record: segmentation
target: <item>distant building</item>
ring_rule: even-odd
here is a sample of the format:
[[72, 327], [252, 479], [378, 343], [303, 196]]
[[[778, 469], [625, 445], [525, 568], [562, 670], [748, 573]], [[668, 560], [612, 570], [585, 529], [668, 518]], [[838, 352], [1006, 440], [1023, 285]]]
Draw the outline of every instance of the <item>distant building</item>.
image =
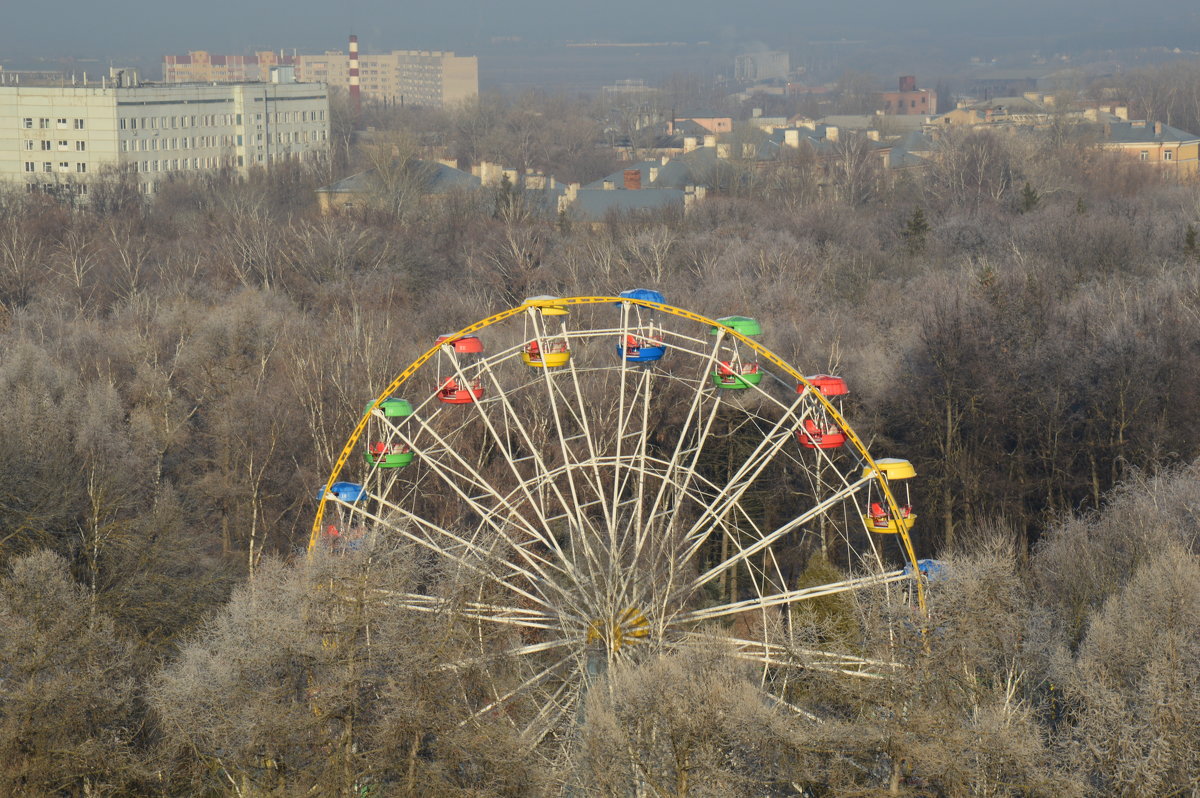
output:
[[732, 132], [733, 120], [731, 116], [725, 116], [704, 112], [698, 112], [678, 115], [668, 123], [667, 134], [672, 135], [682, 132], [687, 133], [697, 132], [701, 135], [707, 133], [716, 134]]
[[933, 90], [925, 89], [918, 89], [915, 76], [901, 76], [899, 80], [899, 90], [895, 92], [883, 92], [880, 96], [880, 108], [884, 114], [893, 115], [931, 115], [936, 113], [937, 105], [937, 95]]
[[199, 50], [190, 52], [186, 55], [164, 55], [162, 67], [163, 83], [270, 81], [270, 68], [281, 66], [292, 66], [295, 62], [293, 56], [269, 51], [261, 51], [251, 55], [221, 55]]
[[286, 161], [315, 161], [327, 155], [330, 122], [327, 89], [320, 84], [270, 83], [206, 85], [143, 85], [114, 69], [112, 79], [85, 86], [37, 87], [0, 86], [0, 180], [25, 184], [28, 190], [87, 197], [89, 183], [105, 168], [123, 168], [134, 174], [143, 193], [153, 193], [172, 177], [229, 169], [241, 172]]
[[601, 87], [602, 94], [609, 96], [631, 96], [640, 97], [658, 94], [660, 89], [647, 85], [644, 79], [619, 79], [613, 84], [605, 85]]
[[639, 162], [583, 186], [572, 184], [559, 200], [559, 211], [576, 220], [598, 223], [613, 213], [643, 213], [672, 209], [684, 211], [705, 198], [708, 190], [704, 182], [713, 171], [717, 162], [716, 146], [701, 148], [694, 148], [681, 157], [657, 159]]
[[1195, 174], [1200, 168], [1200, 136], [1157, 122], [1135, 121], [1112, 121], [1103, 124], [1100, 146], [1106, 149], [1116, 150], [1144, 162]]
[[[411, 105], [439, 108], [457, 105], [478, 95], [478, 59], [473, 56], [457, 56], [452, 52], [428, 51], [395, 51], [382, 54], [359, 53], [360, 90], [363, 100], [399, 105]], [[350, 56], [339, 51], [329, 51], [321, 55], [300, 55], [295, 58], [296, 78], [301, 81], [324, 82], [330, 86], [348, 90], [350, 85]]]
[[739, 54], [735, 57], [734, 66], [735, 80], [740, 83], [749, 83], [774, 80], [785, 81], [790, 73], [790, 58], [788, 52], [778, 51], [761, 51], [759, 52]]

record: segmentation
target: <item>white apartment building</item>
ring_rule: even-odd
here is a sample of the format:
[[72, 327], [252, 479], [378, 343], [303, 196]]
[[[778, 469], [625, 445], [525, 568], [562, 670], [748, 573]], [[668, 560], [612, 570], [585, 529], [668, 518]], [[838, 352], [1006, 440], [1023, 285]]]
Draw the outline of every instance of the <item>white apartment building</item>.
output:
[[123, 168], [135, 174], [142, 191], [152, 195], [170, 178], [230, 168], [242, 172], [294, 159], [312, 161], [327, 157], [330, 125], [327, 88], [324, 84], [286, 83], [256, 83], [205, 85], [114, 85], [106, 81], [98, 86], [0, 86], [0, 180], [25, 184], [27, 189], [87, 195], [89, 181], [106, 168]]

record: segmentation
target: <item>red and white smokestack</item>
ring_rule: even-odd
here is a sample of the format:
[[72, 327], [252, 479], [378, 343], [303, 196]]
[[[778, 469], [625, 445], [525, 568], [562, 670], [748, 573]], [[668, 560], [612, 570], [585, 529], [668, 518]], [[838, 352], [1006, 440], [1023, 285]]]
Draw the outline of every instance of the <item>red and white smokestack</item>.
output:
[[357, 118], [361, 113], [360, 83], [359, 76], [359, 52], [357, 35], [350, 35], [349, 40], [349, 89], [353, 112]]

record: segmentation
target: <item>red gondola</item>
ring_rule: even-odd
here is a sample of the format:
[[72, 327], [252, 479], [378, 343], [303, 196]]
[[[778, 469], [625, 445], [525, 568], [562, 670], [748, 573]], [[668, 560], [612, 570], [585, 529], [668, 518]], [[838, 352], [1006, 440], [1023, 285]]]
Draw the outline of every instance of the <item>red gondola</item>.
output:
[[478, 378], [461, 386], [455, 378], [447, 377], [442, 381], [438, 394], [439, 401], [450, 404], [467, 404], [483, 398], [484, 391], [481, 380]]

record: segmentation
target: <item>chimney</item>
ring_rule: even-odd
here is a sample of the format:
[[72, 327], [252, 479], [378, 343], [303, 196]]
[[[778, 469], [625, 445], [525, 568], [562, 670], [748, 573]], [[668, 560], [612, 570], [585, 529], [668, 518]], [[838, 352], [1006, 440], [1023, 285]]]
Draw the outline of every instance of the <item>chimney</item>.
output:
[[705, 135], [703, 139], [703, 147], [712, 147], [716, 146], [716, 135]]
[[793, 148], [799, 148], [800, 144], [800, 131], [797, 129], [784, 129], [784, 145]]
[[1155, 136], [1161, 136], [1163, 131], [1163, 126], [1161, 122], [1156, 121], [1154, 124], [1154, 132]]
[[615, 181], [606, 179], [602, 182], [603, 190], [615, 190]]
[[656, 182], [658, 178], [659, 172], [659, 167], [650, 167], [648, 171], [649, 172], [648, 177], [650, 183], [652, 184]]
[[831, 142], [837, 142], [839, 139], [839, 131], [838, 127], [830, 125], [825, 126], [825, 139]]
[[916, 85], [916, 80], [915, 76], [908, 75], [899, 77], [899, 92], [913, 92], [917, 90]]
[[628, 190], [639, 190], [641, 187], [641, 173], [640, 169], [635, 168], [633, 169], [624, 169], [623, 175], [624, 188]]
[[356, 122], [361, 115], [361, 105], [359, 71], [359, 52], [357, 35], [350, 35], [349, 42], [349, 92], [352, 108]]
[[878, 142], [880, 139], [880, 134], [879, 130], [874, 129], [866, 131], [866, 135], [869, 140]]
[[685, 136], [683, 139], [683, 152], [688, 153], [694, 150], [698, 147], [698, 138], [694, 136]]

